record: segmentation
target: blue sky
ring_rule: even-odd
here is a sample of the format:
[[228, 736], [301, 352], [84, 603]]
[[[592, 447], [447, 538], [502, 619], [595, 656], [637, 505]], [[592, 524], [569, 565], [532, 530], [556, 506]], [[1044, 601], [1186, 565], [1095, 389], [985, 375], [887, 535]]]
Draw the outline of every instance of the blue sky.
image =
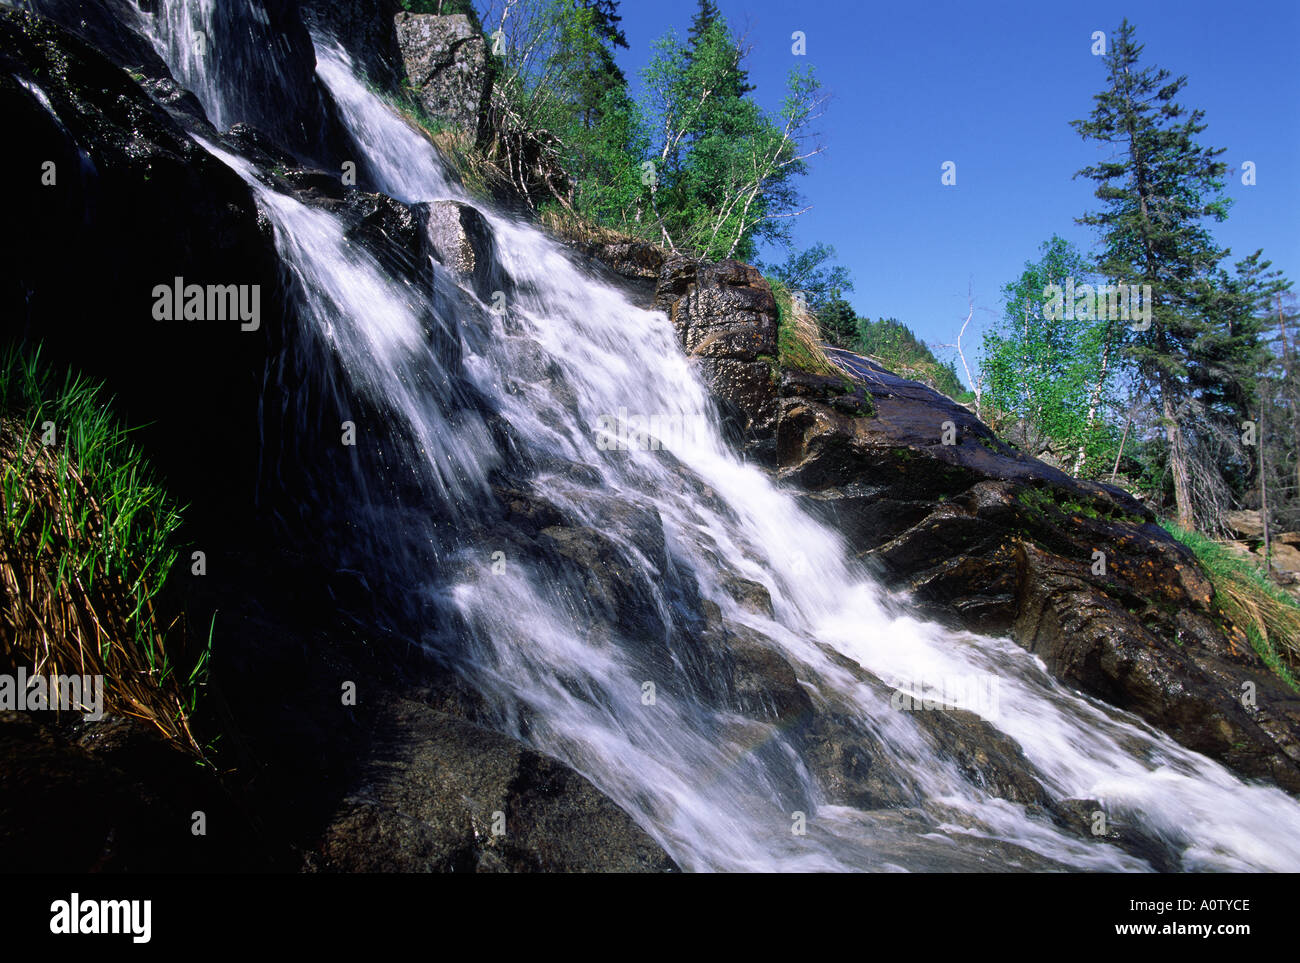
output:
[[[1228, 149], [1221, 159], [1231, 166], [1227, 194], [1236, 200], [1228, 220], [1212, 229], [1237, 259], [1259, 248], [1300, 285], [1300, 75], [1295, 48], [1300, 36], [1300, 1], [1237, 5], [1221, 2], [862, 2], [858, 0], [717, 0], [732, 27], [747, 33], [753, 48], [748, 64], [759, 102], [773, 109], [779, 104], [790, 68], [810, 61], [834, 97], [820, 126], [827, 151], [815, 160], [801, 188], [812, 209], [795, 225], [796, 244], [830, 243], [857, 283], [850, 299], [860, 314], [897, 317], [934, 345], [953, 343], [966, 313], [968, 282], [973, 287], [977, 312], [964, 344], [979, 344], [979, 331], [1001, 313], [1000, 290], [1054, 231], [1091, 251], [1096, 235], [1072, 220], [1095, 206], [1091, 183], [1071, 175], [1100, 155], [1067, 124], [1088, 114], [1104, 80], [1101, 59], [1090, 54], [1093, 31], [1112, 32], [1125, 15], [1136, 27], [1146, 61], [1189, 77], [1180, 102], [1206, 112], [1202, 144]], [[624, 0], [620, 10], [631, 50], [618, 52], [624, 70], [633, 80], [650, 57], [652, 41], [672, 26], [684, 37], [697, 0]], [[791, 54], [791, 34], [798, 29], [807, 35], [807, 61]], [[1240, 166], [1245, 160], [1256, 163], [1256, 186], [1242, 186]], [[957, 163], [957, 186], [941, 185], [941, 164]], [[955, 351], [935, 347], [940, 357], [955, 357]]]

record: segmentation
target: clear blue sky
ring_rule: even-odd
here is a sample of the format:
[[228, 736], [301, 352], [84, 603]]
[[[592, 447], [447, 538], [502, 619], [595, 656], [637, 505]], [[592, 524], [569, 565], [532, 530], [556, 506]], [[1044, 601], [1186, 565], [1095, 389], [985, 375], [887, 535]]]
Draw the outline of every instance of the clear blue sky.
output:
[[[733, 28], [746, 32], [753, 49], [747, 66], [761, 104], [777, 107], [789, 69], [806, 61], [791, 54], [791, 33], [799, 29], [807, 35], [807, 57], [834, 98], [820, 128], [827, 148], [801, 186], [812, 209], [797, 220], [796, 244], [831, 243], [857, 283], [851, 299], [860, 315], [898, 317], [931, 344], [953, 343], [965, 313], [968, 281], [973, 285], [977, 311], [965, 344], [979, 344], [979, 330], [1001, 312], [1000, 290], [1054, 231], [1091, 251], [1096, 235], [1072, 220], [1096, 205], [1090, 182], [1071, 175], [1098, 155], [1067, 123], [1087, 115], [1104, 81], [1101, 59], [1090, 54], [1093, 31], [1112, 33], [1124, 15], [1136, 26], [1146, 61], [1189, 77], [1180, 102], [1206, 112], [1203, 144], [1228, 149], [1221, 159], [1231, 166], [1227, 192], [1235, 201], [1228, 220], [1212, 229], [1237, 259], [1259, 248], [1300, 285], [1300, 0], [1271, 0], [1241, 5], [1200, 0], [1169, 2], [871, 2], [867, 0], [717, 0]], [[656, 38], [672, 26], [684, 37], [697, 0], [624, 0], [620, 10], [631, 50], [619, 52], [620, 63], [634, 84]], [[1242, 186], [1240, 164], [1248, 159], [1257, 165], [1257, 185]], [[957, 186], [941, 186], [941, 163], [957, 163]], [[956, 357], [951, 349], [935, 349], [941, 357]]]

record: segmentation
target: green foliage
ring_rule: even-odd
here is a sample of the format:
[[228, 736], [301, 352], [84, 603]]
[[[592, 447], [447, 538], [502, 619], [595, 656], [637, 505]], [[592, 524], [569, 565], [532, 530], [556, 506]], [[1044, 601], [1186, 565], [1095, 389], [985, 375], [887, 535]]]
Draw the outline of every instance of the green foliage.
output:
[[797, 369], [815, 374], [837, 376], [847, 386], [851, 386], [852, 380], [842, 369], [827, 357], [821, 343], [822, 337], [814, 316], [800, 308], [785, 285], [779, 278], [769, 277], [768, 280], [778, 307], [778, 366]]
[[1033, 454], [1050, 448], [1057, 452], [1061, 462], [1076, 475], [1097, 475], [1108, 469], [1119, 439], [1105, 415], [1115, 407], [1114, 392], [1127, 328], [1118, 318], [1094, 318], [1084, 302], [1068, 305], [1058, 318], [1045, 309], [1045, 298], [1054, 286], [1069, 291], [1097, 284], [1094, 267], [1069, 243], [1055, 236], [1041, 246], [1040, 260], [1027, 262], [1020, 277], [1003, 288], [1005, 307], [1000, 323], [984, 332], [981, 412], [993, 427]]
[[826, 302], [817, 309], [818, 320], [825, 335], [830, 342], [839, 347], [854, 349], [857, 343], [858, 333], [858, 318], [850, 302], [842, 298], [837, 297]]
[[811, 124], [818, 118], [825, 100], [811, 68], [790, 73], [787, 96], [779, 113], [770, 116], [746, 95], [751, 89], [741, 65], [743, 53], [720, 16], [704, 24], [692, 45], [684, 45], [672, 30], [655, 43], [655, 56], [642, 74], [649, 97], [647, 111], [653, 135], [649, 160], [653, 163], [651, 214], [665, 245], [711, 258], [731, 257], [752, 260], [760, 241], [789, 244], [788, 219], [798, 213], [795, 180], [806, 171], [806, 159], [818, 150], [806, 145]]
[[1070, 516], [1080, 516], [1095, 520], [1107, 520], [1140, 525], [1143, 521], [1141, 516], [1130, 514], [1107, 502], [1085, 502], [1070, 496], [1065, 490], [1053, 487], [1048, 488], [1028, 487], [1021, 490], [1016, 499], [1039, 515], [1049, 511], [1057, 511]]
[[[715, 259], [731, 256], [752, 261], [760, 242], [788, 243], [788, 221], [799, 212], [795, 183], [818, 148], [807, 145], [825, 99], [811, 69], [791, 73], [787, 96], [779, 112], [767, 113], [753, 100], [743, 61], [746, 54], [713, 4], [701, 3], [686, 44], [671, 31], [656, 42], [654, 56], [642, 74], [647, 96], [640, 102], [633, 98], [613, 54], [626, 45], [615, 0], [519, 0], [508, 7], [495, 0], [484, 14], [487, 25], [499, 22], [502, 34], [492, 113], [495, 157], [532, 207], [555, 204], [600, 226], [661, 243], [669, 249]], [[537, 192], [530, 181], [542, 181], [547, 189]]]
[[792, 292], [800, 292], [809, 306], [818, 313], [819, 320], [824, 321], [820, 312], [834, 302], [842, 300], [842, 295], [853, 290], [853, 282], [847, 268], [830, 263], [835, 257], [835, 250], [833, 246], [818, 242], [803, 251], [790, 251], [784, 263], [773, 265], [758, 265], [765, 273], [777, 278]]
[[[89, 581], [99, 576], [127, 580], [136, 596], [134, 627], [142, 626], [140, 616], [157, 595], [178, 554], [173, 538], [181, 522], [180, 512], [153, 477], [139, 452], [131, 444], [127, 431], [116, 424], [97, 387], [82, 377], [68, 374], [60, 384], [40, 362], [39, 349], [28, 353], [11, 347], [0, 362], [0, 416], [18, 421], [25, 441], [41, 437], [43, 424], [49, 421], [63, 438], [58, 450], [61, 465], [73, 465], [85, 490], [79, 487], [73, 473], [63, 472], [59, 499], [85, 527], [77, 544], [81, 553], [68, 558], [68, 572], [83, 572]], [[3, 520], [11, 532], [28, 521], [34, 508], [24, 501], [22, 465], [6, 464], [4, 472]], [[164, 658], [164, 653], [150, 653], [151, 662]], [[91, 531], [91, 524], [102, 524], [102, 529]]]
[[[1268, 349], [1257, 384], [1260, 408], [1259, 413], [1261, 497], [1273, 531], [1300, 530], [1300, 441], [1300, 353], [1300, 346], [1297, 342], [1297, 322], [1300, 318], [1295, 296], [1290, 290], [1290, 282], [1269, 271], [1269, 279], [1261, 287], [1255, 316], [1266, 323]], [[1267, 270], [1268, 262], [1262, 262], [1259, 267]]]
[[1228, 410], [1236, 406], [1220, 391], [1224, 378], [1237, 376], [1251, 364], [1240, 352], [1252, 350], [1243, 338], [1227, 333], [1230, 319], [1240, 314], [1240, 306], [1218, 265], [1228, 252], [1215, 244], [1205, 223], [1225, 219], [1230, 201], [1222, 194], [1227, 166], [1216, 158], [1224, 151], [1200, 146], [1196, 137], [1206, 129], [1201, 110], [1188, 111], [1175, 99], [1186, 84], [1186, 77], [1171, 78], [1169, 71], [1140, 65], [1142, 46], [1135, 41], [1133, 28], [1125, 19], [1115, 33], [1104, 63], [1108, 78], [1089, 118], [1071, 122], [1078, 134], [1113, 151], [1112, 158], [1083, 168], [1078, 174], [1094, 181], [1101, 207], [1078, 220], [1099, 230], [1102, 248], [1096, 265], [1102, 277], [1133, 285], [1150, 285], [1154, 297], [1150, 329], [1132, 334], [1126, 349], [1138, 377], [1153, 397], [1166, 441], [1166, 464], [1181, 525], [1214, 527], [1231, 500], [1222, 465], [1244, 460]]

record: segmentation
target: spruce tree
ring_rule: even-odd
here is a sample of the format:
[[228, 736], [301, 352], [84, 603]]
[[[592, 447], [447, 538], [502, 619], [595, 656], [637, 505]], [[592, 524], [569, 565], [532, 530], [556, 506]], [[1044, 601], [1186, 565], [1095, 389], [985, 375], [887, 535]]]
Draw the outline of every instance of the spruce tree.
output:
[[722, 98], [739, 98], [757, 88], [748, 83], [748, 73], [741, 65], [745, 53], [731, 37], [726, 21], [717, 5], [711, 0], [698, 0], [698, 7], [687, 36], [687, 59], [694, 59], [701, 50], [713, 47], [721, 47], [727, 50], [729, 59], [719, 92]]
[[582, 126], [588, 129], [600, 126], [610, 91], [626, 91], [626, 78], [614, 59], [615, 47], [629, 48], [626, 38], [619, 25], [618, 0], [555, 0], [553, 13], [560, 26], [555, 58], [560, 70], [556, 79], [564, 87]]
[[698, 9], [692, 20], [687, 42], [688, 48], [694, 49], [708, 29], [721, 19], [721, 12], [714, 0], [698, 0]]
[[1101, 209], [1077, 220], [1100, 229], [1103, 242], [1097, 268], [1110, 281], [1150, 287], [1153, 298], [1150, 328], [1133, 332], [1130, 354], [1162, 417], [1178, 524], [1188, 529], [1212, 507], [1199, 504], [1195, 491], [1216, 483], [1217, 467], [1197, 458], [1198, 446], [1216, 427], [1202, 419], [1191, 377], [1205, 359], [1199, 355], [1215, 322], [1213, 296], [1219, 263], [1228, 252], [1216, 246], [1205, 227], [1205, 219], [1224, 220], [1228, 204], [1222, 195], [1226, 165], [1216, 159], [1223, 151], [1200, 146], [1196, 137], [1205, 130], [1202, 110], [1188, 111], [1176, 99], [1187, 77], [1172, 78], [1167, 70], [1139, 65], [1143, 47], [1134, 40], [1134, 28], [1124, 19], [1104, 60], [1107, 82], [1088, 119], [1071, 121], [1078, 134], [1115, 150], [1118, 156], [1083, 168], [1077, 175], [1094, 179]]

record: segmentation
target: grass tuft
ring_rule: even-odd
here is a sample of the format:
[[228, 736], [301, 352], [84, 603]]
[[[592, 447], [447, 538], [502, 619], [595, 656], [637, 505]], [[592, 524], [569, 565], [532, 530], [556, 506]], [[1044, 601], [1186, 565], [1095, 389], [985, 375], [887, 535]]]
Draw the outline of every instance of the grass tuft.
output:
[[768, 278], [779, 312], [778, 343], [778, 361], [781, 366], [794, 368], [814, 374], [838, 377], [851, 384], [852, 380], [841, 367], [835, 364], [825, 353], [822, 334], [815, 316], [809, 309], [799, 310], [789, 290], [780, 280]]
[[1268, 580], [1262, 569], [1235, 555], [1224, 546], [1198, 533], [1184, 531], [1175, 524], [1166, 522], [1164, 526], [1171, 535], [1192, 550], [1209, 576], [1221, 608], [1236, 628], [1244, 633], [1265, 663], [1292, 688], [1300, 692], [1300, 686], [1293, 672], [1300, 649], [1300, 604]]
[[60, 381], [40, 360], [39, 351], [12, 347], [0, 357], [0, 662], [29, 666], [34, 674], [103, 675], [105, 711], [147, 720], [180, 746], [203, 755], [188, 726], [208, 669], [212, 639], [187, 652], [184, 619], [164, 617], [159, 597], [179, 555], [176, 536], [182, 516], [110, 410], [97, 384], [70, 372]]

